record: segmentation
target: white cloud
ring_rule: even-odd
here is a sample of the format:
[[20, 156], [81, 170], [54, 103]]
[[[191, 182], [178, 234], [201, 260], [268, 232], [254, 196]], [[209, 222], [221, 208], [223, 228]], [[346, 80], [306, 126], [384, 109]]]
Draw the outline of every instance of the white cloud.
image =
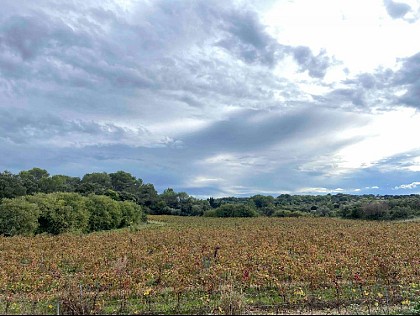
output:
[[305, 187], [298, 190], [296, 191], [302, 194], [309, 194], [307, 193], [313, 194], [332, 193], [340, 193], [346, 190], [342, 189], [342, 188], [329, 189], [324, 187]]
[[394, 189], [398, 190], [399, 189], [413, 189], [417, 187], [418, 186], [420, 186], [420, 182], [413, 182], [409, 184], [404, 184], [397, 186], [396, 185]]
[[[280, 40], [290, 45], [299, 45], [304, 43], [316, 51], [325, 48], [329, 54], [333, 55], [339, 60], [343, 61], [344, 66], [354, 73], [372, 71], [380, 65], [386, 65], [386, 67], [395, 67], [396, 56], [402, 57], [412, 55], [420, 50], [420, 43], [415, 43], [407, 38], [415, 38], [416, 28], [411, 24], [400, 21], [396, 21], [389, 17], [382, 0], [361, 1], [329, 0], [313, 1], [300, 0], [296, 1], [285, 1], [273, 2], [272, 8], [263, 14], [263, 21], [268, 24], [272, 33]], [[413, 12], [420, 5], [416, 3], [413, 7]]]
[[379, 189], [379, 186], [370, 186], [372, 187], [368, 186], [364, 188], [367, 189]]
[[373, 119], [370, 124], [356, 129], [343, 131], [343, 135], [350, 135], [363, 137], [361, 141], [346, 147], [336, 153], [333, 159], [338, 164], [337, 173], [346, 173], [356, 169], [364, 168], [368, 168], [378, 163], [382, 160], [396, 155], [414, 150], [419, 149], [420, 145], [416, 140], [412, 138], [412, 135], [420, 135], [420, 113], [413, 109], [405, 108], [401, 108], [388, 112], [375, 114]]

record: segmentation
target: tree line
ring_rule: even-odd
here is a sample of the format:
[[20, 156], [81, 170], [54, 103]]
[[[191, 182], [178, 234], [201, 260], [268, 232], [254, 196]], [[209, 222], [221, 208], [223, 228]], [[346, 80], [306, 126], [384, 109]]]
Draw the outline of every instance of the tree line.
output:
[[126, 201], [130, 201], [142, 207], [145, 213], [152, 214], [187, 215], [201, 215], [210, 208], [208, 201], [194, 198], [183, 192], [176, 192], [171, 188], [166, 189], [163, 193], [158, 194], [153, 184], [148, 183], [144, 183], [142, 179], [135, 177], [129, 173], [124, 171], [119, 171], [112, 173], [101, 172], [85, 174], [82, 178], [63, 175], [50, 175], [47, 170], [39, 168], [34, 168], [14, 174], [8, 171], [0, 172], [0, 200], [41, 193], [45, 194], [59, 192], [77, 193], [83, 196], [96, 195], [103, 195], [120, 202]]
[[[190, 216], [225, 217], [243, 217], [266, 216], [281, 217], [322, 216], [372, 220], [386, 220], [405, 219], [420, 216], [420, 195], [353, 195], [340, 193], [333, 195], [299, 195], [281, 194], [277, 197], [260, 195], [248, 197], [233, 197], [198, 199], [190, 196], [185, 192], [175, 192], [171, 187], [158, 194], [153, 185], [124, 171], [119, 171], [112, 173], [101, 172], [85, 174], [82, 178], [63, 175], [50, 175], [45, 169], [33, 168], [14, 174], [8, 171], [0, 172], [0, 234], [11, 235], [21, 233], [33, 234], [45, 232], [55, 234], [70, 231], [88, 232], [123, 227], [145, 221], [146, 214], [160, 214]], [[22, 213], [24, 209], [27, 217], [24, 221], [27, 225], [21, 232], [10, 231], [12, 214]]]

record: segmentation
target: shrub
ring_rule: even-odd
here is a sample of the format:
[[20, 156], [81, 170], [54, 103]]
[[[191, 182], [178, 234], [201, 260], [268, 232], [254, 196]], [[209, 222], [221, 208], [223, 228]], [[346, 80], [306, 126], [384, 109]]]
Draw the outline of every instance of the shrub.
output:
[[122, 220], [122, 212], [119, 206], [118, 202], [106, 196], [96, 195], [89, 195], [86, 202], [86, 206], [89, 213], [89, 231], [93, 231], [108, 230], [112, 229], [119, 228]]
[[38, 227], [38, 217], [40, 212], [36, 204], [28, 202], [22, 196], [21, 198], [9, 199], [4, 199], [0, 207], [0, 234], [8, 236], [21, 235], [33, 235]]
[[276, 211], [276, 207], [272, 205], [269, 206], [260, 208], [258, 211], [262, 214], [266, 216], [272, 216]]
[[373, 220], [384, 219], [388, 218], [389, 214], [389, 206], [387, 202], [379, 201], [373, 201], [375, 202], [370, 202], [362, 205], [361, 209], [363, 213], [364, 218]]
[[216, 214], [216, 210], [214, 209], [210, 209], [212, 210], [208, 210], [204, 212], [203, 216], [206, 217], [217, 217]]
[[[205, 212], [205, 216], [210, 217], [254, 217], [258, 216], [258, 214], [254, 207], [248, 205], [242, 204], [224, 204], [219, 207], [213, 210], [212, 210]], [[214, 213], [210, 212], [214, 211]]]
[[136, 225], [146, 221], [147, 220], [146, 215], [143, 211], [142, 207], [133, 202], [128, 201], [124, 201], [124, 202], [119, 203], [122, 218], [119, 227], [126, 227], [132, 225]]
[[282, 210], [278, 210], [271, 216], [278, 217], [295, 217], [310, 216], [310, 214], [308, 213], [297, 211]]
[[46, 232], [54, 235], [69, 232], [74, 232], [78, 231], [83, 232], [88, 232], [88, 226], [89, 214], [86, 209], [85, 200], [87, 199], [76, 193], [56, 193], [46, 194], [40, 193], [33, 196], [27, 196], [26, 198], [28, 201], [37, 205], [40, 211], [40, 215], [38, 220], [39, 224], [37, 232], [40, 233]]
[[279, 217], [289, 217], [289, 216], [291, 213], [291, 211], [287, 210], [278, 210], [274, 212], [272, 216]]
[[389, 211], [389, 215], [390, 219], [394, 220], [395, 219], [403, 219], [407, 218], [414, 217], [414, 213], [410, 207], [408, 207], [398, 206], [393, 208]]
[[92, 195], [85, 197], [77, 193], [69, 193], [62, 192], [48, 194], [42, 193], [11, 199], [4, 199], [2, 204], [0, 204], [0, 234], [11, 236], [20, 234], [25, 235], [30, 235], [38, 233], [60, 234], [67, 232], [88, 232], [125, 227], [132, 225], [136, 225], [147, 220], [146, 215], [141, 206], [129, 201], [118, 202], [107, 196]]

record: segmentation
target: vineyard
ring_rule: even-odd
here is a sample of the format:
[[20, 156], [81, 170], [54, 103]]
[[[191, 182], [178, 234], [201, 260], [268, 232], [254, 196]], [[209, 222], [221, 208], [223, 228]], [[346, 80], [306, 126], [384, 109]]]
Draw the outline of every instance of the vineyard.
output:
[[150, 223], [136, 228], [94, 233], [86, 235], [64, 234], [56, 236], [40, 235], [33, 237], [0, 237], [0, 313], [11, 314], [173, 314], [197, 313], [212, 314], [279, 313], [330, 311], [334, 313], [388, 313], [398, 311], [419, 312], [420, 296], [420, 222], [375, 222], [322, 218], [216, 218], [161, 216], [149, 216]]

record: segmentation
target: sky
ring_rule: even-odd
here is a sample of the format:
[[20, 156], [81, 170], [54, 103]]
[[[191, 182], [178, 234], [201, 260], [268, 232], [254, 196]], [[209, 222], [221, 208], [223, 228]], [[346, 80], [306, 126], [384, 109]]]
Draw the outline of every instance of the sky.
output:
[[420, 194], [420, 0], [317, 0], [240, 1], [208, 0], [89, 0], [19, 0], [2, 0], [0, 15], [0, 171], [8, 170], [15, 173], [38, 166], [52, 173], [83, 177], [85, 173], [125, 171], [154, 185], [159, 193], [169, 187], [200, 198], [210, 197], [294, 194]]

